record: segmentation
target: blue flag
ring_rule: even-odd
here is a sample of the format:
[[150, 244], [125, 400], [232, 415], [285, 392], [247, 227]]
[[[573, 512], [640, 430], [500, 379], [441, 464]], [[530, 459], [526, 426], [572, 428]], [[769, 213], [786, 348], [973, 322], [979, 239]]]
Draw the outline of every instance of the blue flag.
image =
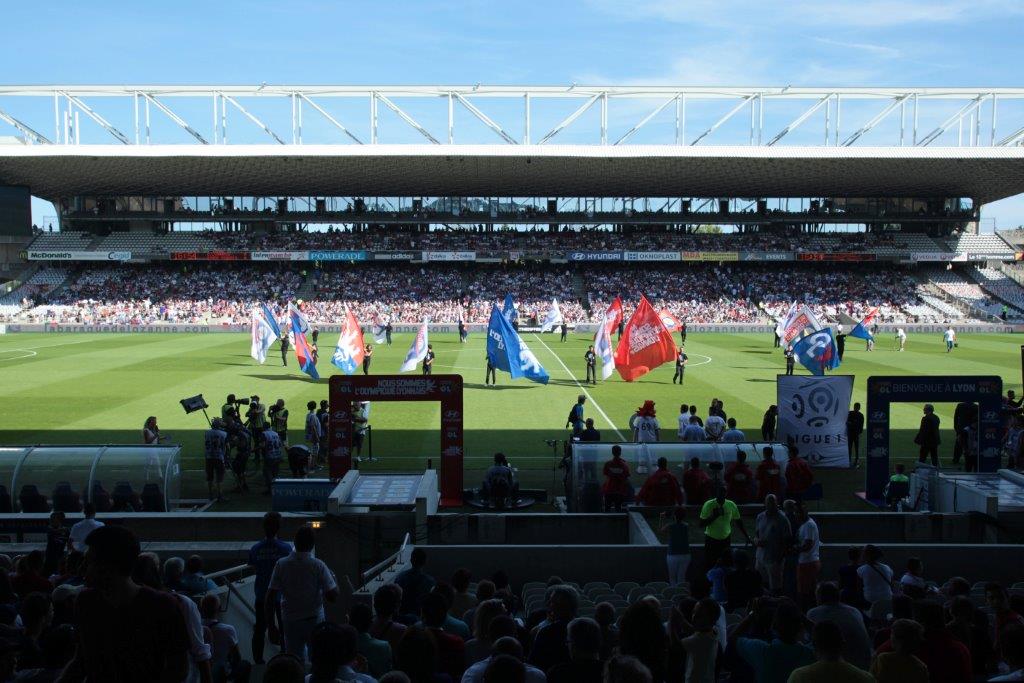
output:
[[281, 337], [281, 330], [273, 313], [265, 303], [262, 303], [261, 306], [264, 317], [278, 339]]
[[873, 308], [850, 332], [850, 336], [863, 339], [868, 341], [873, 340], [873, 335], [870, 333], [869, 328], [875, 317], [878, 310], [877, 308]]
[[505, 298], [502, 310], [502, 314], [507, 322], [510, 324], [516, 319], [517, 313], [514, 304], [512, 294], [507, 294]]
[[294, 348], [301, 370], [307, 374], [313, 379], [319, 379], [319, 374], [314, 362], [312, 350], [307, 340], [303, 330], [304, 322], [298, 309], [293, 308], [290, 312], [290, 320], [294, 342]]
[[824, 375], [826, 370], [833, 370], [840, 365], [837, 348], [830, 328], [824, 328], [801, 338], [794, 343], [792, 350], [796, 358], [814, 375]]
[[544, 384], [548, 383], [549, 375], [519, 336], [501, 311], [495, 306], [492, 310], [488, 328], [487, 353], [489, 360], [495, 368], [509, 373], [512, 379], [524, 377], [532, 381]]

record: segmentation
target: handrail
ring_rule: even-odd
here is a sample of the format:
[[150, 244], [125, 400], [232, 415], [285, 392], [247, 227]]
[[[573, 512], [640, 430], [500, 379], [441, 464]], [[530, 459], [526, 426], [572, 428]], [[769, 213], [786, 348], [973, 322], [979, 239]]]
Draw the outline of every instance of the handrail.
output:
[[206, 574], [206, 578], [213, 580], [230, 576], [236, 574], [242, 574], [245, 570], [253, 568], [248, 564], [243, 564]]
[[399, 549], [394, 553], [384, 560], [375, 565], [366, 571], [360, 574], [360, 587], [362, 587], [377, 577], [398, 561], [405, 550], [410, 541], [410, 534], [407, 532]]

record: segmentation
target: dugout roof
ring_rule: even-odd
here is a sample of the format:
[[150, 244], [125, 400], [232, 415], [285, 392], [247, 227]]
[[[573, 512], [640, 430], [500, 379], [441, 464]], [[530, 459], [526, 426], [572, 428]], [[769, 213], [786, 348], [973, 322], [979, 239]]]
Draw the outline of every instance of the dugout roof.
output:
[[590, 145], [387, 145], [78, 145], [0, 145], [0, 185], [27, 185], [35, 195], [50, 199], [80, 195], [203, 196], [270, 196], [645, 197], [928, 197], [971, 197], [982, 204], [1024, 192], [1024, 147], [736, 147], [649, 145], [594, 146]]

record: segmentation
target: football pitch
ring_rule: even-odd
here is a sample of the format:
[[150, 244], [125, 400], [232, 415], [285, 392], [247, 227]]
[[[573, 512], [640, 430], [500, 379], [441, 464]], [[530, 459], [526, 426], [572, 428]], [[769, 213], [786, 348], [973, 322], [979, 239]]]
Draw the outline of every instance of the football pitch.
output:
[[[31, 444], [139, 444], [145, 418], [156, 415], [162, 432], [183, 447], [183, 496], [197, 498], [207, 495], [202, 469], [202, 435], [207, 426], [201, 413], [186, 415], [178, 400], [203, 393], [215, 417], [228, 392], [243, 396], [258, 394], [267, 406], [282, 397], [290, 411], [290, 441], [301, 442], [307, 401], [327, 399], [328, 376], [339, 372], [328, 362], [337, 336], [322, 334], [319, 383], [301, 373], [291, 352], [284, 368], [276, 344], [262, 366], [249, 357], [249, 334], [13, 334], [0, 337], [0, 446]], [[436, 373], [461, 374], [465, 382], [465, 486], [477, 486], [495, 451], [503, 451], [518, 471], [523, 488], [545, 488], [557, 494], [562, 490], [557, 454], [547, 442], [566, 438], [565, 419], [578, 394], [587, 391], [586, 411], [605, 441], [629, 440], [628, 420], [635, 409], [648, 399], [656, 401], [663, 440], [676, 440], [676, 418], [681, 403], [695, 404], [703, 417], [712, 398], [718, 398], [749, 438], [759, 440], [762, 414], [776, 400], [775, 377], [784, 371], [784, 359], [767, 334], [690, 333], [685, 347], [690, 359], [684, 387], [672, 384], [673, 364], [667, 364], [632, 384], [615, 376], [594, 386], [581, 387], [589, 335], [573, 335], [563, 344], [556, 335], [525, 333], [523, 338], [552, 378], [546, 387], [499, 373], [497, 387], [484, 386], [485, 335], [473, 334], [461, 345], [455, 334], [432, 334]], [[991, 374], [1002, 376], [1005, 389], [1021, 391], [1020, 336], [986, 334], [960, 335], [958, 348], [948, 355], [940, 334], [910, 335], [905, 352], [896, 352], [891, 336], [879, 337], [874, 352], [866, 352], [863, 341], [849, 338], [840, 373], [855, 375], [853, 400], [865, 404], [866, 378], [872, 375]], [[376, 403], [371, 409], [374, 461], [362, 463], [362, 470], [415, 471], [438, 459], [441, 420], [437, 403]], [[863, 489], [863, 470], [816, 470], [826, 492], [820, 509], [862, 509], [852, 492]], [[921, 416], [921, 405], [903, 404], [893, 406], [893, 457], [909, 463], [917, 458], [912, 439]], [[370, 373], [397, 373], [412, 336], [399, 334], [391, 347], [376, 345]], [[952, 404], [935, 405], [943, 426], [942, 460], [948, 463], [952, 449]], [[233, 495], [223, 509], [265, 509], [268, 503], [255, 486], [253, 495]]]

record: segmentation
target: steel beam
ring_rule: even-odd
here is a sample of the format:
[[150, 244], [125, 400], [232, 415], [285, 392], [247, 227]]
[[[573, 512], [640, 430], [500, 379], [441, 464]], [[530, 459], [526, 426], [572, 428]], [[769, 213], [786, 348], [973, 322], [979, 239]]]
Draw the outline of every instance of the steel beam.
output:
[[489, 128], [493, 131], [509, 144], [519, 144], [516, 140], [491, 119], [485, 115], [482, 111], [473, 105], [468, 99], [457, 93], [453, 93], [454, 98]]
[[[831, 93], [825, 96], [799, 116], [765, 144], [768, 146], [772, 146], [780, 140], [787, 134], [798, 127], [803, 122], [817, 111], [820, 107], [828, 102], [832, 96]], [[826, 140], [828, 134], [826, 128]]]
[[552, 138], [573, 122], [590, 108], [595, 103], [602, 97], [602, 93], [597, 93], [581, 106], [558, 124], [541, 139], [537, 144], [545, 144], [548, 140]]
[[842, 143], [842, 146], [850, 146], [865, 134], [871, 130], [887, 116], [892, 111], [899, 106], [910, 97], [910, 94], [904, 93], [891, 102], [878, 114], [862, 127], [854, 133]]
[[298, 93], [300, 100], [305, 101], [328, 120], [332, 124], [357, 144], [363, 144], [363, 142], [338, 120], [324, 109], [317, 103], [304, 94]]
[[53, 144], [50, 140], [13, 116], [12, 116], [0, 108], [0, 119], [6, 122], [18, 130], [38, 144]]
[[142, 96], [163, 112], [173, 121], [191, 135], [195, 139], [202, 144], [209, 144], [207, 140], [199, 133], [195, 130], [183, 119], [174, 112], [167, 106], [147, 93], [141, 92]]
[[220, 94], [223, 100], [229, 102], [244, 115], [268, 134], [277, 142], [282, 145], [287, 144], [278, 135], [257, 117], [247, 110], [238, 101], [222, 92]]
[[441, 144], [438, 140], [431, 135], [428, 131], [389, 99], [378, 92], [376, 98], [400, 117], [404, 121], [415, 129], [431, 142], [434, 144]]
[[964, 116], [974, 112], [982, 103], [987, 95], [979, 95], [973, 100], [960, 109], [918, 142], [918, 146], [926, 146], [938, 138], [955, 122], [962, 122]]
[[744, 97], [742, 101], [690, 143], [691, 146], [695, 145], [709, 135], [726, 122], [741, 109], [749, 103], [753, 106], [752, 102], [757, 95], [751, 95]]
[[677, 96], [665, 101], [614, 142], [613, 145], [618, 145], [623, 142], [661, 112], [669, 105], [677, 102], [681, 96]]
[[[64, 94], [68, 101], [76, 106], [113, 136], [125, 145], [130, 145], [131, 141], [125, 135], [77, 97], [65, 91]], [[76, 126], [76, 136], [77, 134], [77, 124]]]

